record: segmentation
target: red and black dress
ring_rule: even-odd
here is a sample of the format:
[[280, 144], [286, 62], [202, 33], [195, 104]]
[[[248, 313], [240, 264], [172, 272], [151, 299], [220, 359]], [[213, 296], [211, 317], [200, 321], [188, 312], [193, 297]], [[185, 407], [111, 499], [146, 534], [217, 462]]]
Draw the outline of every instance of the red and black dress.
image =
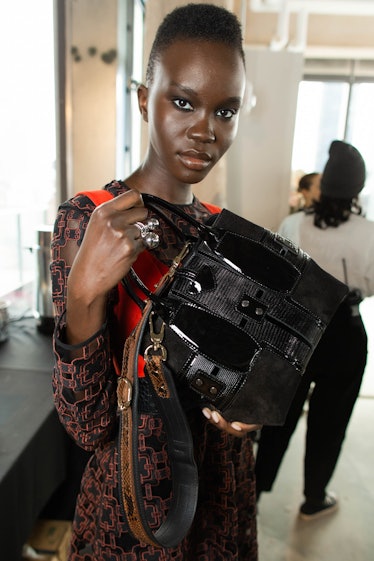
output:
[[[195, 447], [195, 455], [199, 473], [199, 499], [195, 519], [189, 534], [177, 548], [164, 549], [140, 543], [131, 536], [119, 502], [118, 487], [118, 455], [116, 441], [118, 426], [116, 395], [117, 377], [115, 363], [120, 363], [123, 342], [137, 322], [141, 312], [133, 301], [115, 289], [109, 297], [107, 319], [101, 330], [81, 345], [69, 345], [64, 342], [64, 316], [70, 251], [80, 245], [95, 204], [86, 196], [81, 194], [61, 205], [56, 219], [52, 247], [52, 275], [53, 297], [57, 312], [57, 323], [54, 337], [55, 365], [53, 376], [54, 399], [61, 422], [77, 444], [86, 450], [94, 452], [85, 469], [76, 507], [69, 561], [257, 561], [256, 513], [253, 450], [250, 434], [238, 438], [219, 430], [207, 422], [199, 409], [193, 407], [187, 412]], [[145, 496], [146, 512], [152, 526], [158, 527], [168, 509], [170, 498], [170, 473], [165, 435], [162, 424], [147, 390], [148, 379], [142, 377], [140, 383], [142, 393], [139, 438], [139, 463]], [[138, 260], [143, 280], [150, 288], [164, 272], [180, 249], [181, 242], [177, 239], [172, 229], [161, 221], [162, 232], [160, 245], [155, 250], [143, 252]], [[191, 205], [183, 205], [183, 210], [203, 222], [211, 212], [212, 207], [207, 208], [195, 198]], [[122, 182], [113, 181], [104, 188], [115, 196], [128, 189]]]

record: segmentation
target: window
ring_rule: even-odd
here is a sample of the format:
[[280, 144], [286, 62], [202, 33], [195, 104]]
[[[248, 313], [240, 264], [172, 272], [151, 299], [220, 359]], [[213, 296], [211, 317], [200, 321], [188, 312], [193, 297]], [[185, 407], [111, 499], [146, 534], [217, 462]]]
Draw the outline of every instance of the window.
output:
[[292, 163], [293, 169], [316, 171], [321, 170], [327, 158], [328, 149], [332, 139], [340, 139], [344, 138], [345, 121], [344, 117], [347, 111], [349, 91], [349, 85], [342, 82], [302, 81], [299, 88]]
[[[372, 155], [370, 123], [374, 122], [374, 93], [373, 66], [368, 61], [360, 66], [358, 62], [327, 61], [321, 61], [318, 67], [319, 75], [306, 75], [304, 80], [300, 83], [296, 118], [292, 165], [296, 177], [314, 171], [322, 171], [328, 157], [328, 151], [331, 141], [335, 139], [345, 140], [353, 144], [361, 152], [367, 166], [367, 178], [365, 187], [360, 196], [360, 201], [368, 218], [374, 219], [374, 164]], [[313, 61], [313, 71], [317, 62]], [[308, 61], [305, 68], [308, 70]]]
[[[45, 224], [50, 225], [54, 223], [58, 201], [65, 199], [73, 193], [73, 187], [69, 172], [64, 166], [67, 161], [71, 164], [70, 152], [64, 159], [63, 151], [69, 150], [71, 119], [61, 125], [59, 162], [56, 158], [55, 56], [54, 18], [53, 7], [67, 15], [67, 41], [70, 37], [73, 2], [54, 2], [50, 0], [14, 0], [0, 4], [0, 60], [2, 76], [0, 115], [0, 252], [1, 259], [0, 297], [25, 285], [31, 285], [36, 273], [36, 252], [32, 250], [37, 242], [37, 233]], [[137, 165], [140, 157], [140, 119], [135, 92], [129, 88], [130, 78], [139, 82], [142, 78], [142, 57], [144, 0], [110, 0], [108, 4], [114, 14], [118, 8], [119, 42], [117, 100], [117, 147], [118, 177], [124, 177]], [[94, 4], [87, 0], [78, 7], [96, 14]], [[70, 91], [70, 84], [63, 84], [59, 93], [60, 105], [66, 91]], [[66, 108], [59, 107], [63, 115], [70, 115], [69, 101]], [[63, 67], [60, 71], [60, 77], [66, 73]], [[90, 21], [95, 26], [95, 16]], [[68, 139], [62, 138], [64, 132]]]
[[137, 89], [143, 78], [143, 51], [144, 29], [144, 0], [120, 0], [119, 5], [119, 49], [124, 54], [120, 57], [125, 63], [120, 65], [117, 72], [117, 177], [125, 177], [138, 167], [141, 161], [141, 117], [138, 106]]
[[14, 0], [0, 4], [0, 65], [2, 76], [0, 112], [0, 214], [0, 251], [1, 259], [0, 296], [32, 280], [35, 273], [35, 256], [30, 249], [36, 244], [36, 233], [41, 224], [50, 223], [55, 211], [56, 174], [55, 169], [56, 154], [54, 60], [53, 3], [49, 0]]
[[374, 220], [374, 172], [372, 126], [374, 122], [374, 82], [368, 83], [355, 83], [352, 88], [352, 92], [350, 108], [348, 119], [347, 133], [346, 137], [349, 142], [358, 147], [362, 154], [366, 164], [367, 174], [366, 185], [361, 197], [364, 203], [367, 217]]

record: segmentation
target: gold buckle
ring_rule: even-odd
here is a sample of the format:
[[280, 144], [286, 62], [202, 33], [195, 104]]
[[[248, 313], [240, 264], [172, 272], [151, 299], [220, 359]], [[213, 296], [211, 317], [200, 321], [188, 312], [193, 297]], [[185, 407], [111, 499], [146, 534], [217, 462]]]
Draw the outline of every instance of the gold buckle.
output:
[[174, 275], [181, 262], [188, 253], [191, 244], [190, 242], [186, 242], [179, 254], [175, 257], [166, 276], [170, 278], [172, 278]]
[[150, 355], [159, 354], [163, 362], [167, 359], [167, 352], [166, 348], [162, 344], [164, 337], [165, 328], [165, 324], [163, 321], [160, 330], [158, 333], [155, 330], [153, 324], [153, 318], [154, 312], [151, 312], [149, 318], [150, 333], [150, 337], [152, 344], [147, 347], [144, 353], [144, 358], [146, 362]]
[[117, 397], [118, 409], [122, 411], [128, 409], [131, 403], [132, 399], [132, 385], [130, 381], [125, 376], [120, 376], [118, 380], [117, 391]]

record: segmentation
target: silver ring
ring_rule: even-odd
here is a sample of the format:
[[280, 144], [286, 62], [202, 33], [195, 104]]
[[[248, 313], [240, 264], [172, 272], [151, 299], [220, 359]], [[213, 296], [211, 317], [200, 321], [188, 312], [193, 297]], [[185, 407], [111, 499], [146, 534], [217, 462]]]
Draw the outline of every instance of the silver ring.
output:
[[134, 225], [138, 228], [144, 245], [149, 249], [153, 249], [159, 245], [159, 235], [153, 231], [159, 226], [159, 222], [156, 218], [152, 218], [145, 224], [137, 221]]
[[139, 229], [140, 235], [143, 238], [147, 231], [147, 229], [146, 225], [140, 222], [137, 222], [133, 225], [135, 226]]

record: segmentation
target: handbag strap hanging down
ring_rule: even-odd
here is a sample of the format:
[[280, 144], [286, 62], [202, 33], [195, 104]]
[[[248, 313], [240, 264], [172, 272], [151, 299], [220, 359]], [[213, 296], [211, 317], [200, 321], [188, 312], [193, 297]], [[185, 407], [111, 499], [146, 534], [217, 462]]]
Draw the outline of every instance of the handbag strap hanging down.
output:
[[137, 450], [138, 440], [138, 382], [137, 369], [140, 344], [147, 324], [152, 316], [152, 303], [148, 301], [141, 320], [133, 333], [127, 340], [125, 346], [121, 377], [119, 378], [117, 391], [120, 420], [119, 438], [120, 474], [120, 484], [121, 502], [132, 534], [142, 542], [161, 547], [174, 547], [182, 541], [192, 523], [195, 514], [198, 492], [198, 479], [197, 468], [194, 460], [192, 436], [171, 376], [163, 365], [164, 355], [157, 346], [148, 353], [146, 368], [154, 389], [154, 395], [158, 410], [163, 420], [167, 437], [168, 453], [172, 477], [172, 493], [170, 506], [167, 516], [158, 529], [152, 529], [147, 520], [141, 483]]
[[[139, 470], [138, 454], [139, 424], [138, 400], [139, 396], [138, 361], [141, 343], [148, 323], [152, 321], [152, 296], [133, 269], [130, 278], [148, 297], [146, 304], [139, 302], [143, 312], [141, 320], [126, 341], [124, 349], [121, 375], [118, 380], [117, 392], [118, 410], [120, 420], [118, 439], [119, 461], [119, 482], [121, 502], [131, 533], [142, 542], [159, 547], [169, 548], [178, 545], [186, 535], [193, 521], [196, 509], [198, 496], [198, 473], [194, 458], [193, 441], [189, 426], [175, 387], [172, 375], [164, 363], [165, 357], [161, 338], [148, 350], [145, 367], [153, 388], [153, 394], [157, 409], [164, 424], [167, 441], [168, 456], [171, 471], [172, 489], [170, 505], [166, 518], [157, 529], [151, 528], [147, 519]], [[145, 205], [153, 210], [175, 230], [182, 240], [186, 242], [186, 238], [170, 217], [157, 208], [160, 206], [177, 214], [195, 227], [199, 234], [206, 238], [214, 236], [209, 227], [197, 221], [173, 205], [151, 195], [143, 195]], [[175, 259], [171, 267], [158, 284], [157, 293], [169, 282], [188, 246], [188, 241], [181, 252]], [[78, 193], [89, 197], [96, 206], [114, 197], [111, 193], [104, 190]], [[188, 236], [189, 241], [198, 237]]]

